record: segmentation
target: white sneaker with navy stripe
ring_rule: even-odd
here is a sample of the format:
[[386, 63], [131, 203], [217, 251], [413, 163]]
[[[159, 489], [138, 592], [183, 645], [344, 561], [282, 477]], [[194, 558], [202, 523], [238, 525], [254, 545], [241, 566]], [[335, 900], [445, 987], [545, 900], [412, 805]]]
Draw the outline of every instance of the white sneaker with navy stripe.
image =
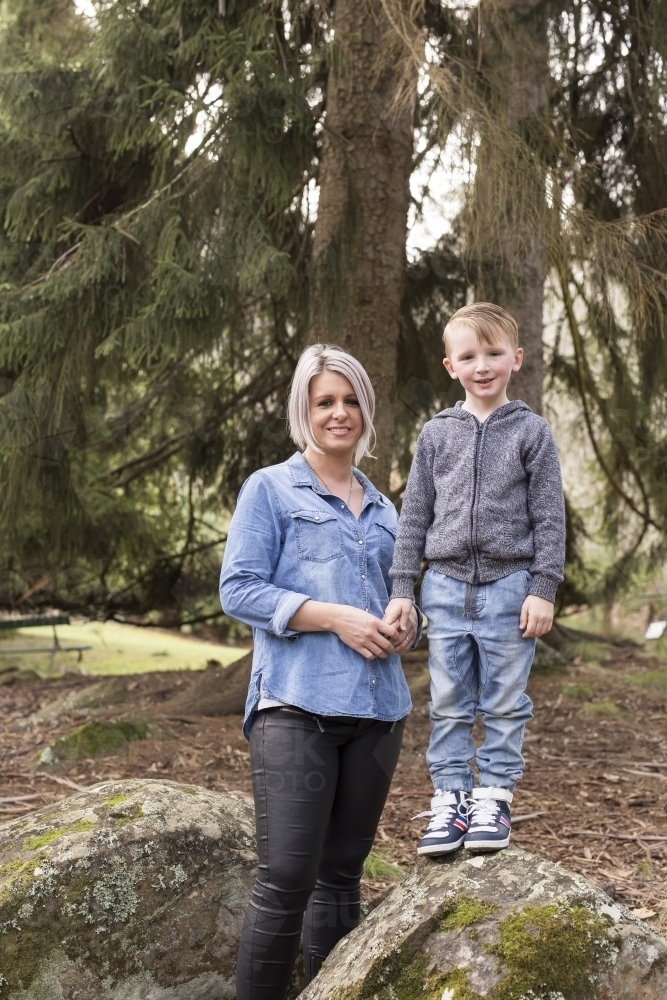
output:
[[465, 791], [436, 791], [431, 801], [431, 809], [418, 814], [413, 819], [427, 816], [431, 817], [428, 827], [418, 844], [417, 851], [418, 855], [440, 855], [454, 851], [462, 845], [468, 828], [468, 819], [469, 797]]
[[507, 789], [495, 787], [482, 787], [473, 789], [469, 817], [469, 827], [464, 844], [465, 848], [471, 851], [492, 851], [507, 847], [510, 841], [511, 825], [510, 804], [513, 798], [512, 793]]

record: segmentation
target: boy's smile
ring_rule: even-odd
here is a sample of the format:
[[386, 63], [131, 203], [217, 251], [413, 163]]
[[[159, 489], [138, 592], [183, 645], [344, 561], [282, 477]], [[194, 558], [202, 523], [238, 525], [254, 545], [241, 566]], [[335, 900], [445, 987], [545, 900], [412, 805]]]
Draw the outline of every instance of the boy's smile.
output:
[[506, 335], [499, 329], [497, 337], [490, 343], [479, 339], [475, 331], [461, 322], [447, 332], [447, 356], [442, 362], [452, 378], [459, 380], [466, 392], [465, 408], [482, 420], [500, 406], [508, 401], [506, 391], [512, 372], [520, 370], [523, 358], [523, 351], [520, 347], [515, 351]]

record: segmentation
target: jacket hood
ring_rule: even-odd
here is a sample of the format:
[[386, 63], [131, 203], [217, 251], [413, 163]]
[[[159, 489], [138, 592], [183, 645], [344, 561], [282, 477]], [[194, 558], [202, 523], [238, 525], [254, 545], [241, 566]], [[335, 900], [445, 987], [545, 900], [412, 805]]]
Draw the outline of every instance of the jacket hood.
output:
[[[445, 409], [436, 414], [432, 419], [436, 419], [453, 418], [466, 420], [471, 418], [476, 419], [473, 414], [463, 409], [463, 401], [458, 400], [454, 406]], [[533, 412], [529, 406], [524, 402], [520, 400], [514, 400], [504, 404], [490, 414], [487, 420], [500, 416], [504, 416], [513, 412], [521, 410], [525, 410], [531, 413]]]

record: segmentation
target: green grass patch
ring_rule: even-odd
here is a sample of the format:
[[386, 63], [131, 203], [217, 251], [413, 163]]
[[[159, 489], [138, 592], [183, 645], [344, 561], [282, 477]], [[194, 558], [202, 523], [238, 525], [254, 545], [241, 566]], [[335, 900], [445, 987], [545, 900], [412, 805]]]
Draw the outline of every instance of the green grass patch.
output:
[[604, 662], [608, 657], [610, 653], [610, 646], [604, 643], [583, 640], [580, 642], [573, 643], [569, 651], [569, 658], [574, 659], [578, 657], [581, 663], [598, 662]]
[[398, 866], [390, 862], [378, 852], [372, 850], [364, 863], [363, 877], [368, 880], [373, 881], [379, 881], [381, 880], [395, 882], [399, 881], [403, 878], [404, 874], [403, 870]]
[[[114, 622], [91, 621], [56, 627], [61, 645], [91, 645], [92, 649], [84, 651], [81, 663], [77, 662], [75, 653], [55, 653], [55, 670], [50, 669], [50, 653], [32, 653], [29, 659], [30, 665], [43, 677], [72, 668], [89, 675], [125, 675], [168, 670], [204, 670], [209, 660], [214, 659], [225, 667], [246, 654], [248, 649], [210, 643], [173, 631], [140, 627]], [[3, 651], [3, 665], [25, 667], [25, 658], [17, 654], [15, 661], [11, 654], [12, 647], [44, 647], [45, 628], [34, 627], [0, 634], [0, 644]]]
[[606, 718], [618, 717], [622, 712], [619, 708], [612, 700], [603, 700], [596, 702], [591, 702], [587, 704], [581, 709], [582, 713], [593, 717]]
[[567, 698], [571, 698], [588, 701], [592, 698], [593, 694], [592, 690], [588, 685], [582, 684], [565, 684], [562, 689], [563, 696]]
[[632, 684], [644, 687], [650, 687], [660, 691], [667, 691], [667, 670], [654, 670], [639, 674], [626, 675], [626, 680]]

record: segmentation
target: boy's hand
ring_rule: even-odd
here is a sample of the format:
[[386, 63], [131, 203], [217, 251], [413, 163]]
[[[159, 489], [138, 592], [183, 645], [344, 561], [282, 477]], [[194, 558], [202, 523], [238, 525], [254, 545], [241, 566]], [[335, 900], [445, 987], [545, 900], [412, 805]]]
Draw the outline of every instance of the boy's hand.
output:
[[383, 622], [393, 626], [398, 630], [399, 640], [395, 645], [396, 651], [403, 651], [412, 645], [416, 634], [417, 616], [411, 600], [407, 598], [395, 598], [390, 600], [383, 617]]
[[520, 628], [523, 632], [523, 638], [540, 637], [552, 629], [554, 613], [554, 604], [547, 600], [530, 594], [525, 600], [521, 609]]

